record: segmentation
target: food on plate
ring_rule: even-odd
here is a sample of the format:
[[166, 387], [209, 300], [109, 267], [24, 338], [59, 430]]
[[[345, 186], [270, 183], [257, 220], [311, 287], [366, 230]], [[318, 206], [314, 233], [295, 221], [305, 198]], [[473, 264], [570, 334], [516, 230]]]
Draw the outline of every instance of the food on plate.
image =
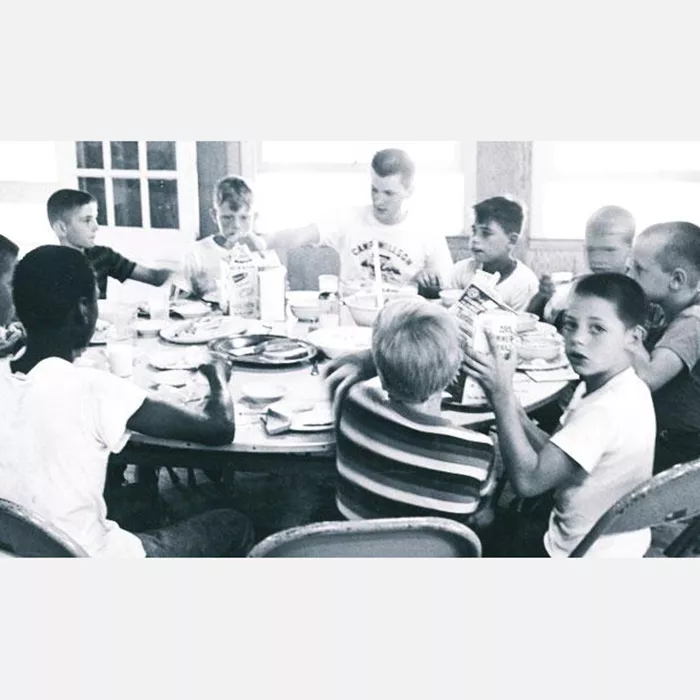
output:
[[262, 353], [263, 357], [270, 360], [285, 361], [305, 357], [309, 354], [309, 347], [304, 343], [291, 339], [272, 340], [266, 344]]

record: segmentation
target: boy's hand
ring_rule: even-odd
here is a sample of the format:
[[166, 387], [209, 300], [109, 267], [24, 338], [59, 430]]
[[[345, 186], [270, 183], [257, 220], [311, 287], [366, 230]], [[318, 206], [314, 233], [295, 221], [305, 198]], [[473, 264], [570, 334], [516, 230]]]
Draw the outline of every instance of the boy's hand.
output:
[[548, 274], [543, 274], [540, 278], [540, 282], [539, 286], [538, 295], [545, 299], [550, 300], [553, 296], [556, 290], [555, 286], [550, 275]]
[[512, 392], [513, 379], [518, 359], [516, 349], [506, 354], [500, 353], [496, 338], [490, 331], [486, 331], [486, 336], [489, 344], [490, 352], [486, 354], [477, 352], [470, 348], [466, 348], [464, 366], [469, 374], [481, 385], [484, 391], [490, 399], [502, 392]]
[[419, 289], [419, 294], [428, 298], [437, 298], [442, 287], [441, 281], [439, 275], [435, 272], [429, 269], [425, 269], [420, 271], [415, 275], [414, 280]]
[[6, 328], [0, 327], [0, 358], [2, 358], [14, 355], [26, 342], [26, 333], [22, 324], [18, 322], [9, 324]]
[[322, 376], [326, 383], [332, 398], [341, 394], [353, 384], [376, 376], [376, 369], [370, 350], [361, 352], [345, 355], [332, 361], [323, 369]]

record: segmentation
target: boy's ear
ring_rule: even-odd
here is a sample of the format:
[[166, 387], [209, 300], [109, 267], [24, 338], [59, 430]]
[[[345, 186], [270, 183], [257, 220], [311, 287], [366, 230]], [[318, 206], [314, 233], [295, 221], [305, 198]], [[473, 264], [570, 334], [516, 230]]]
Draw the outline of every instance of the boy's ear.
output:
[[632, 345], [639, 345], [643, 344], [644, 340], [646, 339], [647, 333], [646, 329], [640, 325], [636, 325], [628, 330], [628, 337]]
[[62, 220], [58, 219], [52, 225], [52, 229], [56, 235], [60, 240], [64, 240], [66, 235], [67, 228], [65, 224]]
[[78, 299], [77, 315], [83, 325], [88, 325], [90, 321], [91, 311], [91, 301], [85, 298]]
[[211, 218], [214, 223], [218, 224], [217, 220], [216, 209], [212, 206], [209, 211], [210, 215]]
[[677, 291], [683, 287], [688, 283], [688, 275], [686, 271], [682, 268], [675, 268], [672, 273], [671, 278], [671, 287], [673, 291]]
[[516, 246], [518, 242], [519, 237], [519, 233], [510, 233], [509, 235], [508, 233], [510, 243], [514, 246]]

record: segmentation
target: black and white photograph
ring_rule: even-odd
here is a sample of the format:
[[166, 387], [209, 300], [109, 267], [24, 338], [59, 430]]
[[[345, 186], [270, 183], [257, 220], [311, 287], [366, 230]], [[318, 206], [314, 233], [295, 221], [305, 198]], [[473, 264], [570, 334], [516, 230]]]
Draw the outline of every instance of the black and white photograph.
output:
[[0, 455], [0, 545], [9, 557], [590, 557], [621, 558], [693, 556], [700, 552], [700, 410], [700, 226], [700, 142], [452, 141], [6, 141], [0, 143], [0, 229], [2, 233], [2, 451]]

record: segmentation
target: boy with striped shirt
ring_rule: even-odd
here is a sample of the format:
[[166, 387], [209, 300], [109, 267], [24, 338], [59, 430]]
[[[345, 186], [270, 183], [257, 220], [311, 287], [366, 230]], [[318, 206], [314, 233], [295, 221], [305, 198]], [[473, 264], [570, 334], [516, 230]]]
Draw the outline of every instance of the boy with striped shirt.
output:
[[397, 300], [382, 309], [374, 325], [372, 352], [379, 380], [354, 385], [339, 396], [340, 414], [337, 443], [337, 466], [339, 478], [337, 506], [346, 518], [405, 517], [415, 515], [437, 515], [467, 522], [483, 507], [494, 484], [494, 450], [492, 442], [487, 436], [456, 426], [441, 416], [441, 395], [457, 374], [463, 357], [456, 320], [443, 308], [416, 298]]

